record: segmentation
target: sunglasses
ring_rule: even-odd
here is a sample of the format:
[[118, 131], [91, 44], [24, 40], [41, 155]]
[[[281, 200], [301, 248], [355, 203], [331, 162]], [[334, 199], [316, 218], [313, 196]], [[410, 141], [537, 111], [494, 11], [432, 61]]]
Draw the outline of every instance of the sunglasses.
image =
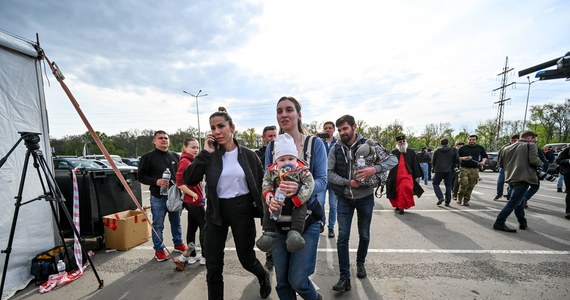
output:
[[398, 141], [398, 144], [401, 144], [407, 142], [405, 140], [402, 140]]

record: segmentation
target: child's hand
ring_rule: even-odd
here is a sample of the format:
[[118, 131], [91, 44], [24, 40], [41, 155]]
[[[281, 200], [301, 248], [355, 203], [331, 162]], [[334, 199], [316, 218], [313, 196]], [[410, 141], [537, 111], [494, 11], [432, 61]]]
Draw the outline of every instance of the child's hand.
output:
[[271, 201], [274, 199], [274, 195], [272, 193], [268, 193], [265, 198], [267, 205], [270, 205]]

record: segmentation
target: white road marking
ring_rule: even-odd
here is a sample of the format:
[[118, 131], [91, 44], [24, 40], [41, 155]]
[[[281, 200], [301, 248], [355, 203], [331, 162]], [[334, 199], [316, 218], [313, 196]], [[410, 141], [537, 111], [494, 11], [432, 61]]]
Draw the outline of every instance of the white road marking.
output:
[[[445, 208], [442, 207], [441, 209], [432, 209], [434, 210], [426, 209], [416, 209], [406, 210], [406, 212], [414, 213], [415, 212], [483, 212], [496, 211], [500, 211], [500, 209], [489, 208], [483, 209], [465, 209], [461, 208], [461, 209], [457, 208], [453, 209]], [[372, 210], [375, 212], [393, 212], [396, 210], [392, 209], [380, 209], [376, 210]]]
[[[384, 253], [407, 254], [508, 254], [531, 255], [570, 255], [570, 251], [546, 250], [499, 250], [463, 249], [368, 249], [368, 253]], [[337, 252], [337, 248], [318, 248], [316, 251], [326, 253], [333, 252]], [[153, 250], [153, 246], [139, 246], [132, 249], [143, 250]], [[223, 251], [236, 251], [236, 247], [226, 247]], [[349, 252], [357, 253], [357, 249], [349, 249]], [[260, 251], [256, 247], [254, 251]], [[199, 246], [195, 249], [201, 250]]]

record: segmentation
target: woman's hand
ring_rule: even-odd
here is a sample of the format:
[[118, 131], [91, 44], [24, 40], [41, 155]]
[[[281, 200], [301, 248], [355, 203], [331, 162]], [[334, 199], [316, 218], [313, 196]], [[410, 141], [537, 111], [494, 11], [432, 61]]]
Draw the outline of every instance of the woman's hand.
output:
[[216, 149], [217, 148], [215, 142], [216, 141], [212, 134], [208, 134], [205, 139], [204, 150], [205, 150], [210, 153], [213, 153]]
[[289, 181], [282, 181], [279, 187], [282, 191], [286, 193], [286, 197], [291, 197], [297, 194], [298, 188], [299, 186], [297, 182]]

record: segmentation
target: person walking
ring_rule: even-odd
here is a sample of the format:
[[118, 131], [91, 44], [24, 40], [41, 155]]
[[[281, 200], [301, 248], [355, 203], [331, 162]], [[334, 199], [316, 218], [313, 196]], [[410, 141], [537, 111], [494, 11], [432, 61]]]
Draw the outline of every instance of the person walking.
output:
[[463, 146], [459, 150], [459, 154], [461, 161], [461, 168], [459, 180], [460, 180], [460, 186], [457, 201], [459, 205], [468, 206], [471, 199], [472, 192], [479, 179], [479, 170], [484, 164], [488, 157], [483, 146], [477, 144], [478, 135], [470, 135], [468, 138], [468, 144]]
[[[453, 179], [453, 190], [452, 188], [453, 200], [456, 201], [457, 201], [460, 183], [459, 182], [459, 174], [461, 173], [457, 172], [454, 172]], [[455, 149], [458, 150], [465, 144], [462, 142], [457, 142], [455, 145]], [[459, 165], [459, 171], [461, 170], [461, 165]]]
[[[201, 182], [193, 186], [188, 186], [184, 184], [183, 175], [184, 171], [189, 167], [201, 148], [200, 147], [197, 139], [193, 138], [185, 138], [184, 143], [183, 150], [176, 175], [176, 185], [184, 193], [183, 202], [183, 206], [187, 211], [187, 228], [186, 241], [189, 248], [179, 257], [179, 261], [191, 264], [199, 261], [202, 266], [206, 264], [204, 253], [205, 209], [205, 200]], [[201, 256], [198, 256], [195, 249], [196, 243], [196, 233], [199, 228], [199, 237], [200, 244], [202, 251]]]
[[[437, 200], [437, 205], [441, 205], [445, 200], [445, 206], [450, 206], [452, 190], [452, 185], [453, 175], [455, 174], [454, 170], [458, 170], [459, 162], [460, 164], [458, 153], [456, 149], [448, 146], [449, 140], [445, 138], [440, 141], [441, 146], [435, 150], [433, 157], [433, 164], [435, 172], [432, 183]], [[440, 187], [440, 184], [443, 179], [445, 187], [445, 199]]]
[[374, 191], [373, 187], [360, 184], [357, 180], [362, 180], [389, 170], [396, 165], [398, 159], [393, 155], [386, 155], [386, 158], [373, 166], [353, 169], [352, 162], [357, 160], [355, 154], [359, 146], [364, 145], [367, 139], [356, 133], [357, 127], [354, 117], [349, 115], [345, 115], [336, 120], [336, 125], [340, 138], [329, 154], [327, 166], [328, 179], [338, 198], [337, 207], [339, 231], [337, 246], [340, 274], [340, 280], [331, 289], [340, 292], [351, 290], [350, 271], [349, 243], [352, 220], [356, 210], [359, 238], [358, 248], [356, 258], [357, 278], [366, 278], [365, 262], [370, 241], [370, 227], [374, 203]]
[[[314, 273], [316, 264], [317, 250], [321, 226], [321, 220], [325, 212], [317, 199], [317, 194], [324, 191], [327, 183], [326, 166], [326, 157], [325, 148], [321, 139], [308, 135], [302, 124], [301, 104], [293, 97], [285, 96], [278, 100], [276, 109], [277, 121], [280, 128], [279, 133], [287, 133], [293, 138], [299, 157], [306, 161], [314, 180], [314, 188], [308, 203], [308, 208], [311, 212], [305, 221], [305, 227], [302, 236], [305, 241], [304, 249], [291, 254], [287, 249], [286, 242], [288, 231], [286, 224], [278, 224], [276, 231], [277, 235], [272, 248], [277, 285], [276, 289], [279, 299], [284, 300], [297, 299], [297, 294], [304, 299], [322, 299], [309, 277]], [[287, 197], [294, 196], [300, 188], [296, 182], [284, 181], [279, 187], [285, 192]], [[283, 205], [273, 199], [266, 202], [268, 209], [275, 212]], [[273, 155], [273, 146], [271, 142], [266, 153], [265, 160], [267, 164], [274, 162]]]
[[228, 230], [231, 229], [238, 257], [243, 268], [256, 276], [260, 285], [260, 297], [267, 298], [272, 291], [269, 273], [255, 256], [254, 245], [256, 236], [255, 217], [262, 217], [262, 200], [261, 189], [263, 173], [260, 161], [254, 152], [240, 145], [234, 137], [235, 125], [224, 107], [220, 107], [218, 111], [212, 114], [209, 119], [211, 132], [206, 136], [204, 147], [184, 173], [184, 184], [192, 186], [200, 183], [205, 175], [208, 203], [206, 210], [206, 225], [204, 251], [206, 255], [207, 282], [209, 299], [224, 299], [223, 267], [224, 263], [224, 250], [227, 240]]
[[414, 195], [420, 198], [424, 191], [419, 183], [419, 179], [422, 175], [422, 171], [417, 158], [415, 151], [409, 148], [404, 135], [396, 137], [397, 144], [396, 149], [391, 152], [397, 159], [397, 167], [390, 170], [387, 181], [386, 188], [386, 195], [392, 205], [400, 214], [404, 214], [405, 209], [408, 209], [415, 206]]
[[509, 232], [516, 232], [516, 229], [511, 228], [506, 225], [506, 221], [509, 215], [514, 211], [519, 224], [519, 229], [524, 230], [528, 229], [528, 224], [523, 205], [524, 195], [531, 184], [538, 184], [538, 178], [535, 170], [542, 165], [542, 161], [538, 158], [538, 148], [534, 142], [537, 136], [534, 132], [528, 131], [521, 134], [520, 138], [517, 142], [502, 149], [499, 155], [499, 164], [504, 166], [506, 181], [509, 185], [511, 192], [510, 198], [498, 215], [493, 226], [494, 230]]
[[[254, 152], [258, 155], [258, 156], [261, 161], [264, 172], [267, 168], [267, 165], [265, 163], [265, 154], [267, 149], [267, 145], [276, 138], [277, 134], [276, 127], [272, 125], [268, 126], [263, 128], [262, 136], [263, 146]], [[266, 257], [265, 267], [270, 270], [274, 265], [272, 255], [272, 251], [270, 250], [265, 253]]]
[[168, 135], [165, 131], [159, 130], [154, 133], [152, 142], [155, 146], [155, 149], [143, 155], [140, 160], [137, 176], [139, 182], [149, 186], [152, 218], [152, 235], [153, 247], [155, 251], [155, 257], [157, 261], [164, 261], [169, 258], [164, 250], [165, 246], [163, 240], [164, 220], [167, 214], [169, 219], [174, 246], [174, 251], [183, 252], [187, 249], [182, 240], [182, 229], [180, 221], [180, 212], [168, 212], [166, 205], [167, 195], [160, 192], [161, 187], [170, 187], [171, 181], [163, 178], [163, 173], [168, 169], [171, 175], [176, 173], [179, 159], [177, 154], [168, 150], [170, 145], [170, 141]]
[[423, 174], [422, 177], [426, 186], [428, 185], [429, 175], [429, 165], [431, 162], [431, 157], [428, 152], [426, 147], [425, 147], [421, 149], [421, 153], [418, 156], [418, 160]]
[[[337, 199], [336, 195], [330, 186], [330, 183], [327, 183], [327, 187], [325, 191], [317, 195], [318, 200], [323, 208], [325, 208], [325, 201], [328, 194], [329, 211], [328, 218], [328, 238], [335, 238], [335, 233], [334, 229], [337, 217]], [[326, 121], [323, 126], [323, 132], [321, 135], [325, 146], [327, 157], [334, 145], [335, 145], [338, 139], [334, 138], [335, 124], [331, 121]], [[325, 213], [325, 217], [323, 220], [323, 225], [325, 224], [327, 219]]]
[[[499, 165], [499, 172], [497, 182], [496, 195], [493, 200], [496, 201], [503, 197], [505, 180], [505, 176], [504, 169], [503, 167]], [[502, 148], [503, 148], [509, 145], [513, 144], [517, 142], [520, 136], [517, 134], [515, 134], [511, 136], [509, 144], [505, 145], [499, 149], [499, 153]], [[497, 160], [498, 162], [498, 157]]]
[[564, 183], [566, 186], [565, 194], [566, 192], [565, 203], [565, 218], [570, 220], [570, 189], [568, 188], [570, 185], [570, 147], [565, 147], [559, 154], [555, 162], [560, 166], [560, 174], [564, 175]]

